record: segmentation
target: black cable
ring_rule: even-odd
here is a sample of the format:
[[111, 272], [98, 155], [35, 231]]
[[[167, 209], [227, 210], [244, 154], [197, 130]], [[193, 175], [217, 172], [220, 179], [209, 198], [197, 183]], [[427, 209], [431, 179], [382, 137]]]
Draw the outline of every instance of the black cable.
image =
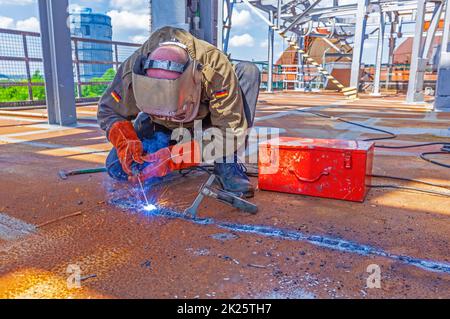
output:
[[341, 119], [339, 119], [340, 121], [357, 126], [375, 131], [376, 131], [390, 135], [390, 136], [385, 137], [377, 138], [364, 139], [363, 141], [369, 141], [386, 140], [393, 139], [397, 138], [397, 135], [391, 132], [384, 130], [380, 129], [354, 122]]
[[417, 144], [412, 145], [398, 146], [376, 145], [377, 148], [396, 149], [401, 149], [414, 148], [426, 146], [439, 145], [444, 145], [444, 149], [445, 148], [448, 146], [450, 146], [450, 142], [433, 142], [429, 143]]
[[200, 171], [208, 173], [210, 175], [213, 173], [211, 169], [209, 169], [214, 167], [211, 165], [203, 165], [201, 166], [197, 166], [183, 169], [179, 170], [179, 174], [181, 174], [183, 178], [184, 177], [185, 177], [192, 173], [196, 171]]
[[[375, 145], [376, 148], [393, 149], [403, 149], [420, 147], [425, 146], [439, 145], [443, 145], [441, 152], [426, 152], [419, 155], [420, 158], [430, 163], [446, 168], [450, 168], [450, 165], [446, 164], [427, 158], [426, 156], [431, 155], [446, 155], [450, 154], [450, 142], [432, 142], [430, 143], [426, 143], [411, 145], [399, 146]], [[304, 110], [296, 110], [299, 112], [312, 114], [316, 116], [333, 120], [336, 120], [353, 125], [386, 134], [390, 135], [386, 137], [364, 139], [363, 141], [374, 141], [394, 139], [398, 136], [391, 132], [381, 129], [370, 126], [364, 125], [356, 122], [350, 121], [337, 117], [330, 116], [325, 114]]]
[[392, 149], [404, 149], [421, 147], [426, 146], [439, 145], [443, 145], [443, 146], [440, 152], [425, 152], [420, 154], [419, 157], [424, 160], [431, 163], [442, 167], [449, 168], [450, 168], [450, 165], [427, 158], [428, 155], [450, 155], [450, 143], [446, 142], [433, 142], [429, 143], [417, 144], [414, 145], [396, 146], [376, 145], [377, 148]]
[[[368, 185], [369, 187], [374, 188], [389, 188], [396, 189], [413, 191], [423, 193], [440, 196], [446, 197], [450, 197], [450, 193], [448, 194], [441, 192], [434, 191], [417, 188], [397, 185]], [[406, 181], [418, 183], [435, 187], [441, 188], [450, 189], [450, 186], [441, 185], [427, 182], [419, 180], [400, 177], [385, 175], [378, 175], [374, 174], [370, 177], [379, 178], [390, 179]], [[179, 172], [183, 178], [196, 171], [200, 171], [205, 172], [210, 175], [213, 173], [214, 165], [201, 165], [203, 166], [198, 166], [180, 170]], [[257, 172], [251, 173], [245, 170], [245, 173], [250, 177], [258, 177], [259, 174]]]
[[368, 185], [369, 187], [374, 188], [391, 188], [396, 189], [413, 191], [423, 193], [440, 196], [446, 197], [450, 197], [450, 192], [449, 194], [441, 192], [434, 191], [421, 189], [412, 187], [401, 186], [397, 185]]
[[374, 138], [363, 140], [366, 141], [371, 141], [382, 140], [393, 139], [397, 137], [397, 135], [391, 132], [381, 129], [370, 126], [365, 125], [355, 122], [346, 120], [339, 117], [335, 117], [320, 113], [304, 110], [298, 110], [299, 112], [312, 114], [321, 117], [333, 120], [337, 120], [345, 123], [357, 126], [371, 130], [383, 133], [389, 135], [388, 137]]
[[420, 180], [407, 178], [401, 177], [391, 176], [387, 175], [383, 175], [372, 174], [370, 177], [386, 179], [389, 179], [398, 180], [411, 182], [418, 183], [430, 186], [447, 189], [450, 189], [450, 185], [443, 185], [427, 182]]
[[[215, 165], [200, 165], [202, 166], [198, 166], [179, 170], [179, 173], [183, 176], [181, 177], [185, 177], [192, 173], [196, 171], [202, 171], [208, 173], [209, 175], [213, 174], [214, 166]], [[259, 176], [258, 172], [248, 172], [248, 170], [247, 166], [241, 163], [244, 172], [247, 176], [252, 177], [257, 177]]]
[[446, 155], [450, 155], [450, 153], [449, 151], [445, 151], [443, 152], [427, 152], [420, 154], [420, 158], [433, 164], [441, 166], [446, 168], [450, 168], [450, 165], [448, 164], [444, 164], [444, 163], [429, 159], [425, 156], [432, 155], [441, 155], [445, 154]]

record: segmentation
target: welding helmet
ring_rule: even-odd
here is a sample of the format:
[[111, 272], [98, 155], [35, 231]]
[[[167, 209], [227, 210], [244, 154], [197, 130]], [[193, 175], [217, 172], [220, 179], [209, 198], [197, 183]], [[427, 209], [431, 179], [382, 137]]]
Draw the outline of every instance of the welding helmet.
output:
[[147, 56], [142, 56], [136, 60], [133, 70], [132, 78], [133, 90], [138, 109], [148, 114], [157, 118], [182, 123], [191, 122], [197, 117], [200, 105], [202, 70], [201, 64], [191, 58], [187, 51], [187, 47], [180, 43], [172, 41], [161, 43], [158, 48]]

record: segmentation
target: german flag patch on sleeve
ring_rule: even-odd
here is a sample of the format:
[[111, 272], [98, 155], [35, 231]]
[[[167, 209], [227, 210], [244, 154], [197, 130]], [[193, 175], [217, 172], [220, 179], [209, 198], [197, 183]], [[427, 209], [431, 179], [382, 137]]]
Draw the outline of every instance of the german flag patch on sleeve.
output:
[[118, 103], [120, 103], [121, 99], [122, 99], [120, 95], [114, 90], [113, 90], [111, 94], [112, 98]]
[[216, 91], [214, 94], [215, 98], [218, 99], [227, 97], [229, 95], [229, 91], [227, 90], [219, 90], [221, 91]]

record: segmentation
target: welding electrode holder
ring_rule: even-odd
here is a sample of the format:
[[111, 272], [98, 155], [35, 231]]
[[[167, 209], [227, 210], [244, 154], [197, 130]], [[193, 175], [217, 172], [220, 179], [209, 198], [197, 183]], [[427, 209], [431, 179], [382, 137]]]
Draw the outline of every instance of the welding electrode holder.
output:
[[197, 215], [199, 207], [205, 196], [215, 199], [227, 205], [232, 207], [252, 214], [256, 214], [258, 210], [257, 206], [241, 198], [235, 194], [219, 189], [212, 187], [212, 186], [216, 180], [216, 176], [213, 174], [211, 174], [206, 182], [200, 187], [199, 193], [194, 202], [190, 207], [186, 209], [184, 213], [191, 216], [195, 218]]

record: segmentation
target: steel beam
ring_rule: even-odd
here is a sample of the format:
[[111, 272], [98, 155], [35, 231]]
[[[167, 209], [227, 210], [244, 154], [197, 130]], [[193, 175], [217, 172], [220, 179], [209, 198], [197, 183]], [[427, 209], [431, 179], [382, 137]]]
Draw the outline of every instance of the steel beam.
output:
[[362, 58], [366, 27], [367, 21], [367, 11], [369, 0], [358, 0], [355, 32], [353, 54], [352, 65], [351, 70], [350, 87], [356, 88], [358, 91], [360, 80], [360, 69]]
[[426, 59], [423, 58], [423, 51], [424, 47], [423, 42], [423, 34], [425, 18], [425, 12], [426, 0], [418, 0], [417, 3], [416, 24], [415, 29], [415, 35], [413, 43], [411, 60], [410, 71], [407, 95], [406, 100], [409, 103], [424, 102], [423, 89], [423, 74], [421, 74], [425, 72], [426, 63]]
[[295, 17], [294, 21], [284, 30], [283, 29], [283, 33], [286, 33], [292, 30], [301, 20], [304, 17], [322, 1], [323, 0], [317, 0], [313, 3], [302, 12], [302, 13]]
[[223, 51], [224, 47], [223, 43], [224, 35], [224, 10], [225, 0], [218, 0], [218, 7], [217, 26], [217, 48], [218, 48]]
[[442, 42], [440, 55], [440, 59], [438, 69], [438, 76], [436, 88], [436, 97], [434, 107], [436, 111], [441, 111], [450, 112], [450, 88], [449, 84], [450, 80], [450, 1], [447, 0], [447, 5], [445, 13], [444, 28], [444, 32], [442, 38]]
[[377, 96], [381, 95], [380, 94], [380, 90], [381, 72], [383, 55], [384, 43], [385, 24], [384, 13], [380, 11], [380, 21], [378, 36], [377, 50], [376, 57], [376, 66], [375, 71], [374, 86], [372, 95]]
[[46, 94], [49, 124], [57, 124], [63, 126], [70, 126], [75, 125], [77, 121], [76, 114], [74, 83], [71, 42], [69, 25], [68, 0], [39, 0], [39, 10], [41, 34], [43, 58], [44, 62], [44, 72], [46, 87]]
[[434, 11], [427, 34], [422, 55], [423, 58], [428, 58], [429, 54], [431, 53], [431, 49], [432, 49], [435, 37], [443, 11], [443, 3], [436, 3], [435, 11]]
[[388, 14], [390, 18], [389, 41], [388, 64], [386, 78], [386, 89], [389, 89], [391, 78], [392, 69], [394, 52], [396, 45], [396, 38], [394, 37], [394, 33], [399, 25], [398, 22], [399, 22], [399, 18], [397, 14], [390, 12]]
[[[273, 28], [268, 27], [268, 73], [267, 92], [272, 94], [273, 90], [273, 75], [274, 53], [274, 32]], [[274, 15], [272, 11], [270, 11], [269, 14], [269, 19], [273, 24], [274, 20]]]

